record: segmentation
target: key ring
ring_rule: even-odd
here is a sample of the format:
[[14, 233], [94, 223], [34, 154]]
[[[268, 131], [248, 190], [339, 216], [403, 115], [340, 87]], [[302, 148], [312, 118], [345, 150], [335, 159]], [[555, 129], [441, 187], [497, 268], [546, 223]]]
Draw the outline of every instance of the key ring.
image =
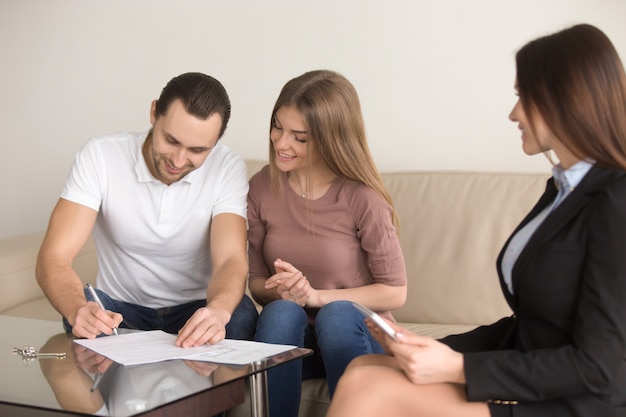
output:
[[35, 359], [44, 358], [48, 358], [65, 359], [67, 355], [65, 352], [59, 353], [41, 353], [37, 351], [38, 350], [31, 346], [25, 346], [21, 348], [12, 348], [12, 354], [17, 354], [21, 356], [23, 361], [24, 367], [35, 361]]

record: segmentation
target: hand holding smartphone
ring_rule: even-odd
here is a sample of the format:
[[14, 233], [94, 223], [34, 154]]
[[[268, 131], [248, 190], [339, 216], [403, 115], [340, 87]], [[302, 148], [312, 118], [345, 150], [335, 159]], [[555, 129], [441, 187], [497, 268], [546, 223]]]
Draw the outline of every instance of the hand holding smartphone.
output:
[[367, 317], [371, 319], [378, 327], [395, 341], [399, 343], [399, 341], [394, 330], [383, 318], [373, 311], [366, 307], [356, 302], [353, 302], [354, 307]]

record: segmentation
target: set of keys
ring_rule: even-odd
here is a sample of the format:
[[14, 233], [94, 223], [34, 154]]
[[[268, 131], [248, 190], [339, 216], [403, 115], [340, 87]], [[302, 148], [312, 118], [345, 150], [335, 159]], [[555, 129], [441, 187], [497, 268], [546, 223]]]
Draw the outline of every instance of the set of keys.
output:
[[65, 359], [67, 355], [66, 353], [46, 353], [38, 352], [38, 350], [31, 346], [27, 346], [20, 348], [12, 348], [12, 354], [17, 354], [21, 356], [25, 366], [37, 359], [44, 358]]

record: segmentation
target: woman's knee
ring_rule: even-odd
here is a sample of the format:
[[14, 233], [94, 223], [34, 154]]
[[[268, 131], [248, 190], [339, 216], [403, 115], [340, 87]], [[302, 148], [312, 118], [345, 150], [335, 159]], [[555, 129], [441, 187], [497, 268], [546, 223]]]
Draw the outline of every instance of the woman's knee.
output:
[[267, 318], [271, 318], [275, 320], [280, 319], [284, 319], [289, 322], [298, 321], [306, 321], [307, 317], [306, 313], [300, 305], [288, 300], [276, 300], [263, 307], [260, 316]]
[[331, 327], [336, 329], [347, 328], [354, 328], [355, 325], [365, 327], [362, 314], [353, 306], [352, 302], [341, 300], [327, 304], [321, 308], [316, 317], [316, 327]]
[[389, 415], [387, 408], [387, 399], [380, 395], [375, 389], [371, 382], [371, 372], [365, 367], [348, 368], [339, 380], [336, 390], [327, 413], [327, 417], [339, 417], [347, 415], [370, 416], [374, 416]]
[[358, 402], [368, 401], [370, 407], [376, 408], [377, 404], [383, 404], [387, 401], [386, 390], [381, 385], [380, 375], [376, 371], [377, 367], [367, 366], [367, 363], [356, 358], [347, 368], [339, 380], [335, 395], [349, 396], [355, 399], [359, 398]]
[[356, 368], [360, 367], [371, 366], [390, 366], [388, 359], [391, 358], [390, 356], [381, 354], [369, 354], [355, 357], [350, 363], [346, 369]]
[[296, 303], [286, 300], [277, 300], [265, 306], [261, 312], [257, 321], [256, 340], [273, 343], [300, 344], [303, 342], [305, 329], [308, 323], [308, 318], [303, 308]]

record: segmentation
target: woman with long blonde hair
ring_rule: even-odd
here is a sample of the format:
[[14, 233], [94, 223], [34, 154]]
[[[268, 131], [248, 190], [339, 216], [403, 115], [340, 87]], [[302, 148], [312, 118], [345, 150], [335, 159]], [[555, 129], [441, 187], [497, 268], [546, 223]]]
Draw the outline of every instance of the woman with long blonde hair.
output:
[[297, 416], [300, 400], [301, 380], [325, 376], [332, 396], [338, 379], [350, 361], [359, 355], [383, 351], [378, 342], [371, 337], [361, 315], [350, 302], [360, 302], [393, 321], [390, 311], [403, 305], [406, 297], [406, 276], [404, 260], [396, 232], [397, 218], [393, 204], [372, 159], [367, 143], [359, 99], [354, 87], [346, 78], [336, 72], [321, 70], [308, 72], [291, 80], [283, 87], [272, 112], [270, 124], [270, 163], [251, 179], [248, 199], [250, 283], [251, 295], [263, 306], [257, 325], [256, 341], [311, 347], [315, 352], [314, 356], [269, 370], [269, 401], [271, 416]]

